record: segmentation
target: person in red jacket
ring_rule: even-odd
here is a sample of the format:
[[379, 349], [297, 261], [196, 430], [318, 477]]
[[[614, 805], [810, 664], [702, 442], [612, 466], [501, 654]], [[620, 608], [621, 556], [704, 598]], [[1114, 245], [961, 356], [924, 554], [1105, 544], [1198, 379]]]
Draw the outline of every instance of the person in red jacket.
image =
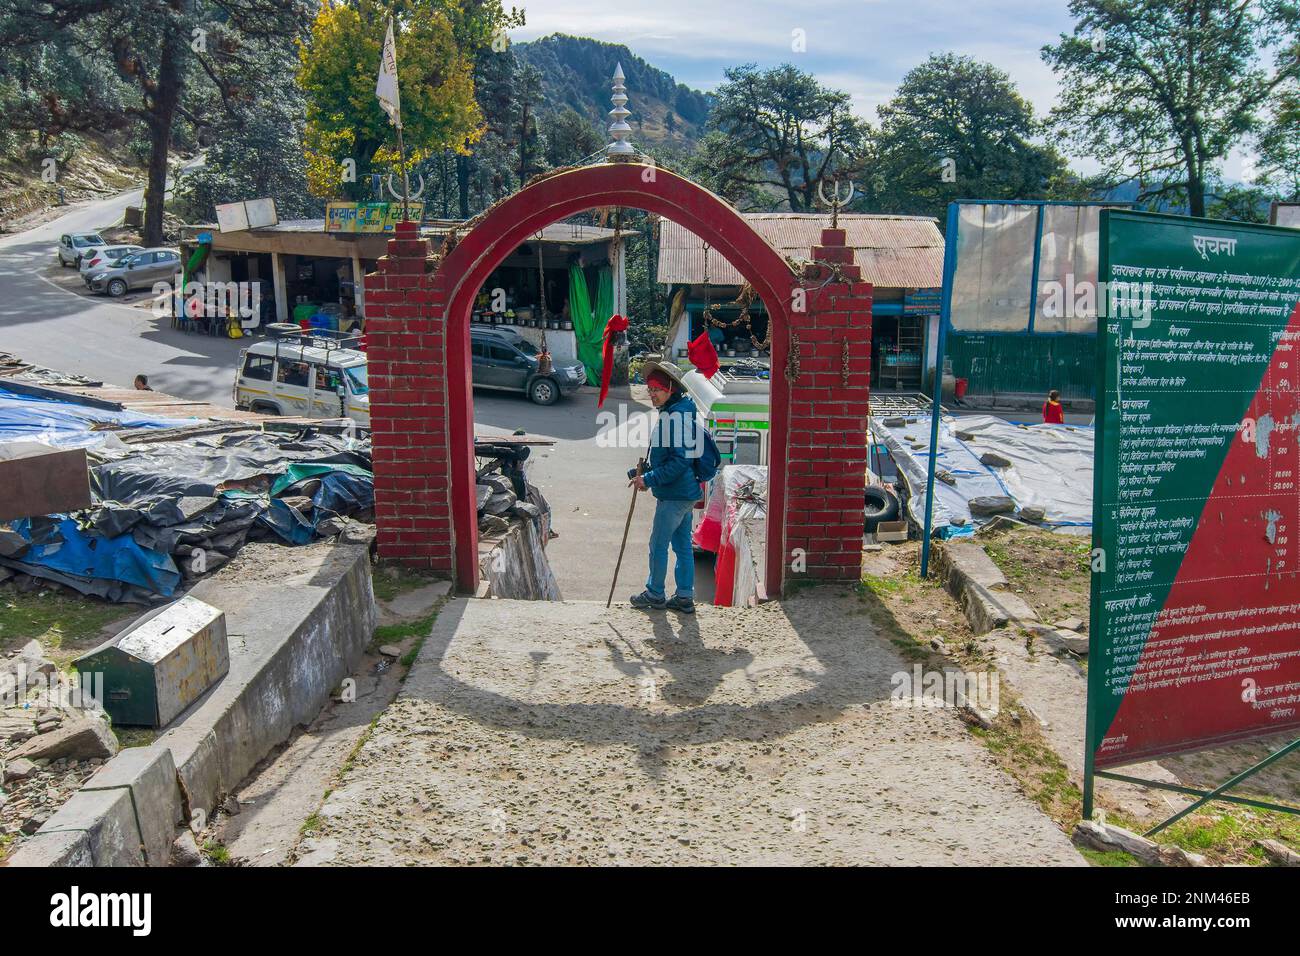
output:
[[1064, 424], [1064, 416], [1063, 407], [1059, 400], [1059, 390], [1051, 390], [1045, 403], [1042, 408], [1043, 423]]

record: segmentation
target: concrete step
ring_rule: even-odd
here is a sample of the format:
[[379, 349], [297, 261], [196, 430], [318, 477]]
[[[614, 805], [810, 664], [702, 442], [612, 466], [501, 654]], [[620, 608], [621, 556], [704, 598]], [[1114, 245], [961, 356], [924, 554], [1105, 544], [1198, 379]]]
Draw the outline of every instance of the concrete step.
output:
[[946, 589], [959, 602], [975, 635], [981, 635], [1016, 622], [1037, 623], [1037, 615], [1027, 602], [1008, 590], [1008, 581], [977, 541], [954, 539], [946, 541], [937, 541], [934, 552], [936, 568]]

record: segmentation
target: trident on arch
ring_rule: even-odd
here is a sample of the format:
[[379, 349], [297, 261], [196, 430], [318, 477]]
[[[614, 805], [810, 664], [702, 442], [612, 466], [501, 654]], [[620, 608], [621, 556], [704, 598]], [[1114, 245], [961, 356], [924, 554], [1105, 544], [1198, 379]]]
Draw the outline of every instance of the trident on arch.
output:
[[[406, 199], [406, 201], [414, 201], [420, 199], [425, 188], [425, 181], [421, 173], [416, 173], [419, 180], [419, 188]], [[402, 200], [403, 196], [393, 187], [393, 175], [390, 171], [387, 178], [387, 183], [389, 191], [397, 200]]]
[[836, 176], [832, 181], [832, 192], [833, 198], [827, 198], [824, 187], [825, 179], [819, 180], [817, 190], [818, 196], [822, 203], [830, 208], [832, 212], [831, 229], [838, 228], [838, 213], [841, 207], [846, 206], [853, 200], [856, 192], [855, 186], [851, 180], [847, 183], [848, 187], [848, 192], [844, 199], [840, 199], [840, 181]]

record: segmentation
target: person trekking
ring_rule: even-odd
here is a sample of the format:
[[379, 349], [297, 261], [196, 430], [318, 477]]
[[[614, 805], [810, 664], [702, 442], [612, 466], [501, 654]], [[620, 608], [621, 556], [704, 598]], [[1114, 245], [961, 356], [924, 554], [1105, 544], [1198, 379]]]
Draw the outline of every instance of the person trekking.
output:
[[[641, 491], [649, 490], [657, 500], [649, 544], [649, 573], [644, 591], [629, 599], [632, 606], [641, 609], [672, 609], [684, 613], [694, 613], [694, 556], [692, 542], [692, 515], [695, 504], [702, 496], [701, 480], [697, 477], [695, 459], [700, 457], [704, 442], [694, 403], [685, 393], [680, 370], [671, 363], [651, 362], [646, 365], [645, 379], [652, 405], [660, 412], [650, 443], [648, 470], [639, 475], [634, 468], [627, 477]], [[675, 555], [674, 573], [675, 593], [670, 600], [665, 594], [669, 547]]]
[[1044, 423], [1055, 424], [1064, 424], [1064, 413], [1058, 390], [1053, 389], [1049, 393], [1048, 397], [1042, 408], [1042, 418]]

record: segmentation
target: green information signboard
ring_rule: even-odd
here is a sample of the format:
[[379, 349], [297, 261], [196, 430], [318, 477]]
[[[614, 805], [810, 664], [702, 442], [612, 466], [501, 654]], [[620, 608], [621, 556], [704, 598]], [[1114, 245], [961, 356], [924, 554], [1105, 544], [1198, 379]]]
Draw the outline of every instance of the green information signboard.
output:
[[1102, 213], [1099, 306], [1098, 388], [1085, 811], [1090, 812], [1092, 774], [1104, 768], [1300, 728], [1300, 365], [1300, 232], [1280, 228], [1105, 209]]

